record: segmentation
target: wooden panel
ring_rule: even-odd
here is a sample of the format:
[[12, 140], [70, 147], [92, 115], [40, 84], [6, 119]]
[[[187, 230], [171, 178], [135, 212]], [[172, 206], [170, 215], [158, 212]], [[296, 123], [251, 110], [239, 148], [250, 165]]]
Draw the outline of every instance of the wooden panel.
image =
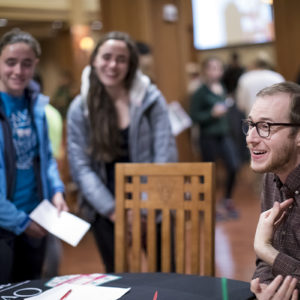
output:
[[69, 1], [67, 0], [53, 0], [49, 1], [31, 0], [25, 0], [27, 1], [21, 0], [1, 0], [0, 8], [1, 7], [12, 7], [16, 9], [20, 8], [20, 7], [24, 8], [37, 9], [49, 10], [54, 9], [61, 10], [70, 8], [69, 7]]
[[299, 40], [300, 24], [299, 12], [300, 10], [300, 0], [275, 0], [274, 3], [275, 29], [276, 41], [276, 46], [278, 65], [278, 71], [288, 80], [295, 80], [298, 73], [300, 69], [300, 38]]
[[151, 39], [150, 34], [151, 27], [149, 24], [150, 20], [149, 9], [149, 0], [101, 0], [101, 12], [103, 23], [103, 28], [104, 32], [115, 30], [127, 32], [136, 40], [142, 40], [149, 43]]
[[76, 86], [79, 92], [81, 68], [79, 71], [77, 68], [75, 68], [72, 44], [71, 37], [69, 30], [64, 30], [59, 32], [56, 36], [49, 39], [45, 39], [40, 41], [42, 50], [42, 54], [40, 62], [38, 66], [44, 80], [44, 93], [50, 96], [52, 96], [57, 87], [60, 83], [59, 80], [61, 71], [68, 71], [73, 77], [75, 81]]

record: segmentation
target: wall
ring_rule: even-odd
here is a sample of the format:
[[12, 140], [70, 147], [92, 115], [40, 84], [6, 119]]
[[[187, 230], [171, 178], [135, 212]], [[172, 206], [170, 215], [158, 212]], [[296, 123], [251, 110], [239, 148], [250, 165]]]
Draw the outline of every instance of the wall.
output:
[[52, 96], [59, 82], [59, 75], [61, 71], [70, 71], [70, 73], [73, 73], [73, 63], [74, 59], [73, 54], [71, 41], [71, 37], [68, 30], [59, 32], [58, 35], [52, 38], [43, 40], [41, 41], [42, 55], [38, 68], [41, 73], [44, 83], [44, 93], [50, 96]]
[[300, 27], [300, 20], [299, 16], [300, 8], [300, 0], [275, 0], [274, 3], [275, 23], [276, 43], [276, 49], [278, 57], [278, 64], [279, 70], [284, 76], [288, 80], [295, 80], [298, 73], [300, 69], [300, 41], [299, 37]]

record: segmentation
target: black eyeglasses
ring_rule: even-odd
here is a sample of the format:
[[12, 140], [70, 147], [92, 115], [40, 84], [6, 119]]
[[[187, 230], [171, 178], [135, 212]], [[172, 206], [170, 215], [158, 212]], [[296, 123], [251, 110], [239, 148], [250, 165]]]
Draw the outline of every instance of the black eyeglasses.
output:
[[273, 126], [282, 126], [295, 127], [299, 126], [300, 128], [300, 124], [292, 123], [273, 123], [262, 121], [258, 122], [254, 122], [250, 120], [246, 119], [243, 119], [242, 122], [242, 129], [243, 133], [247, 136], [250, 130], [254, 127], [256, 127], [257, 132], [260, 137], [265, 138], [269, 137], [271, 128]]

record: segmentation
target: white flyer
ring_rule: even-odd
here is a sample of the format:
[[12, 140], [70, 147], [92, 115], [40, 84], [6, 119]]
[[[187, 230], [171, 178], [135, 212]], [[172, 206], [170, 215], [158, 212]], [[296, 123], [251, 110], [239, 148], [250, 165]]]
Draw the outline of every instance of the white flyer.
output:
[[115, 300], [121, 298], [125, 294], [130, 291], [130, 288], [103, 287], [88, 285], [63, 284], [53, 288], [45, 291], [39, 295], [28, 298], [25, 298], [25, 300], [54, 300], [52, 299], [59, 300], [65, 299], [68, 300], [81, 300], [85, 299], [92, 300]]
[[59, 216], [57, 208], [53, 205], [47, 200], [43, 200], [30, 214], [30, 218], [51, 233], [66, 242], [75, 247], [90, 228], [90, 224], [87, 222], [68, 212], [62, 211]]
[[178, 135], [182, 132], [188, 128], [192, 126], [192, 121], [190, 117], [185, 111], [181, 105], [178, 101], [173, 101], [168, 104], [168, 111], [169, 119], [171, 124], [171, 128], [173, 135], [177, 136]]

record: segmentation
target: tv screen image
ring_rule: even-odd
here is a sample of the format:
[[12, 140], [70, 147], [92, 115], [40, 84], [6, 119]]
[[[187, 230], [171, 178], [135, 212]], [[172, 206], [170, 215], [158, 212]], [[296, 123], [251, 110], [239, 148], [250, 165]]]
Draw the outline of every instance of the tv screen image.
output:
[[194, 45], [196, 49], [201, 50], [213, 49], [234, 46], [265, 43], [270, 42], [274, 40], [274, 27], [272, 6], [265, 0], [192, 0], [193, 20]]

